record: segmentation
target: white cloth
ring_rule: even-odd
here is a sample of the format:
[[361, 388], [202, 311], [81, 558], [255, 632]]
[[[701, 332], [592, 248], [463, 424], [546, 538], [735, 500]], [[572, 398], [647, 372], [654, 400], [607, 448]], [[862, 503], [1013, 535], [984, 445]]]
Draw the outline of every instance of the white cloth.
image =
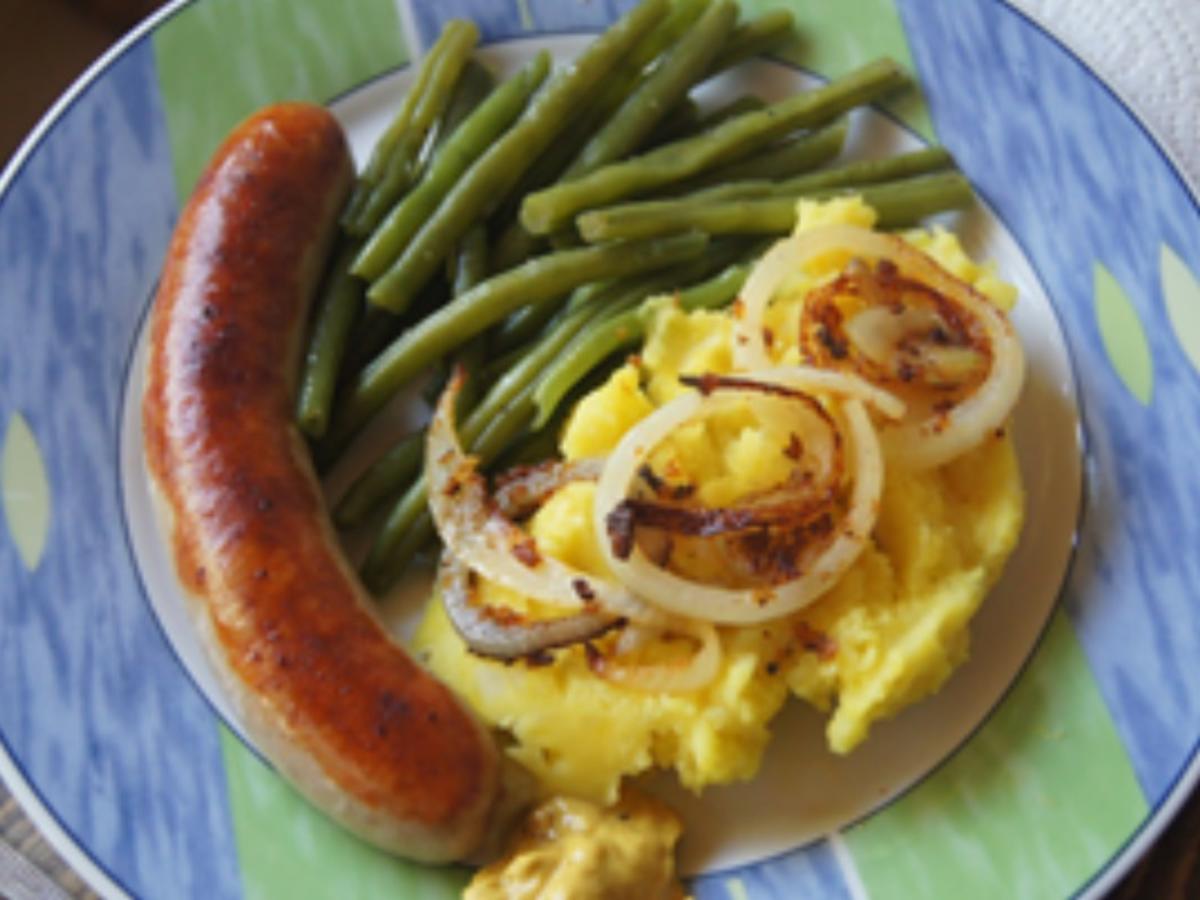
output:
[[1045, 26], [1073, 50], [1113, 88], [1158, 138], [1195, 190], [1200, 193], [1200, 0], [1010, 0], [1017, 7]]

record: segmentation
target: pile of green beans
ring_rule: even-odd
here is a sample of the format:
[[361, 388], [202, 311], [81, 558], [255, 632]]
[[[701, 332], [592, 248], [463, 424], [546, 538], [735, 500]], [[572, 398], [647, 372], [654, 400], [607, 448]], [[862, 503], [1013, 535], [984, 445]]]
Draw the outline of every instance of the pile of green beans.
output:
[[[315, 302], [296, 398], [296, 422], [325, 471], [399, 392], [432, 371], [427, 399], [456, 366], [469, 373], [458, 407], [462, 442], [485, 466], [554, 452], [559, 429], [577, 397], [604, 378], [642, 340], [665, 294], [684, 310], [717, 309], [733, 301], [768, 239], [792, 230], [798, 200], [855, 192], [878, 211], [881, 227], [897, 227], [970, 203], [971, 190], [944, 149], [934, 148], [877, 160], [838, 163], [849, 134], [846, 113], [910, 86], [909, 77], [891, 59], [874, 60], [819, 87], [772, 103], [744, 94], [712, 109], [700, 100], [705, 82], [730, 68], [795, 40], [792, 15], [778, 9], [740, 22], [734, 0], [642, 0], [565, 67], [552, 73], [549, 53], [538, 53], [519, 71], [500, 82], [474, 54], [480, 31], [472, 22], [451, 20], [415, 70], [410, 89], [361, 171], [341, 219], [343, 230]], [[361, 572], [370, 590], [383, 592], [434, 537], [423, 479], [424, 434], [409, 433], [368, 463], [333, 508], [334, 522], [341, 529], [371, 529], [372, 543]]]

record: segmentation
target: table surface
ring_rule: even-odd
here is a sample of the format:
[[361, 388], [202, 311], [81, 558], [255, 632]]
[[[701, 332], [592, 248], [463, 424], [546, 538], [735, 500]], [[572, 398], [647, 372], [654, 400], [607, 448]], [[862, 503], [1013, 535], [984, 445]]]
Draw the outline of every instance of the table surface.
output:
[[[43, 112], [79, 72], [119, 36], [125, 27], [156, 4], [154, 0], [6, 0], [6, 9], [0, 13], [0, 135], [0, 160], [6, 160]], [[97, 897], [54, 851], [21, 810], [4, 786], [0, 783], [0, 898], [7, 900], [57, 900]], [[1110, 895], [1109, 900], [1182, 900], [1200, 897], [1200, 793], [1195, 794], [1146, 856]], [[1019, 5], [1029, 7], [1049, 19], [1058, 7], [1069, 5], [1069, 0], [1018, 0]], [[28, 80], [29, 72], [40, 72], [38, 79]], [[1177, 0], [1158, 0], [1169, 5]], [[1135, 89], [1131, 101], [1138, 102]]]

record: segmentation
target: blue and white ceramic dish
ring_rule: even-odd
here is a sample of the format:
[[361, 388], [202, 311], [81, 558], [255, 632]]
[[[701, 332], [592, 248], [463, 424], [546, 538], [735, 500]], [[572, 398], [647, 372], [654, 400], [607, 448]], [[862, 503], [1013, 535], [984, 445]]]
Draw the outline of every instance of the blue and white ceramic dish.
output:
[[[887, 53], [917, 74], [927, 101], [856, 116], [854, 144], [868, 154], [936, 138], [950, 148], [984, 202], [956, 223], [973, 251], [992, 258], [1023, 293], [1016, 317], [1031, 363], [1015, 429], [1030, 502], [1026, 537], [972, 628], [973, 657], [941, 694], [883, 725], [861, 751], [837, 760], [820, 750], [814, 717], [794, 709], [783, 720], [763, 772], [751, 785], [691, 798], [664, 788], [689, 821], [683, 860], [697, 898], [1101, 897], [1162, 827], [1200, 777], [1200, 516], [1200, 469], [1191, 463], [1200, 445], [1200, 212], [1196, 196], [1133, 114], [1069, 51], [1007, 4], [991, 1], [859, 0], [838, 4], [742, 0], [747, 13], [792, 6], [804, 38], [794, 51], [736, 76], [775, 96]], [[198, 0], [170, 5], [95, 66], [45, 120], [0, 178], [0, 479], [5, 517], [0, 549], [0, 774], [67, 859], [104, 895], [211, 897], [455, 897], [469, 873], [410, 865], [369, 849], [308, 808], [246, 744], [189, 631], [145, 496], [137, 412], [141, 328], [174, 220], [203, 163], [226, 131], [253, 108], [273, 100], [305, 98], [331, 103], [361, 156], [409, 78], [409, 63], [452, 16], [477, 20], [492, 63], [509, 67], [542, 45], [565, 57], [630, 5], [630, 0]]]

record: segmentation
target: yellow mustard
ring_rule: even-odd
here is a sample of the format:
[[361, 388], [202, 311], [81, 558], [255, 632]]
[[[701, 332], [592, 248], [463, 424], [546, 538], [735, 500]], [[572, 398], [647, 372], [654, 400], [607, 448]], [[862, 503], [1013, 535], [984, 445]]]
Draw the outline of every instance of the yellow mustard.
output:
[[685, 895], [674, 871], [674, 847], [683, 828], [677, 814], [660, 802], [626, 788], [616, 804], [607, 808], [582, 800], [556, 796], [535, 807], [513, 837], [505, 856], [480, 870], [464, 892], [464, 900], [665, 900], [681, 900]]

